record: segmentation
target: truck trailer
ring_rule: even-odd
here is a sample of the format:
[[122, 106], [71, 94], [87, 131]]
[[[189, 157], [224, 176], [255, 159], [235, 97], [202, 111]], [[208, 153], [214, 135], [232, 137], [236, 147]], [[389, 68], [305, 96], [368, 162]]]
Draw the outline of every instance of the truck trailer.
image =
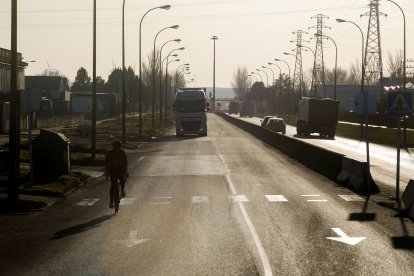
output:
[[197, 134], [201, 136], [207, 136], [207, 120], [206, 111], [209, 109], [206, 100], [206, 88], [178, 88], [176, 93], [173, 112], [175, 110], [176, 135], [177, 137], [182, 136], [186, 134]]
[[339, 101], [327, 98], [314, 98], [302, 97], [299, 103], [298, 113], [297, 118], [297, 135], [309, 135], [313, 133], [319, 133], [320, 136], [326, 136], [331, 139], [335, 137], [336, 128], [338, 121]]

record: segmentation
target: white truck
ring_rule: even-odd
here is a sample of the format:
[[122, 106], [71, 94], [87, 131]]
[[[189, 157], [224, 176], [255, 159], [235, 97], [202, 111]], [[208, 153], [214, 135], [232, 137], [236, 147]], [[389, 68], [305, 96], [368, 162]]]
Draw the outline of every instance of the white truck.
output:
[[173, 111], [175, 112], [176, 130], [176, 137], [182, 136], [186, 134], [197, 134], [201, 136], [207, 136], [207, 120], [206, 111], [210, 109], [206, 100], [206, 88], [178, 88], [176, 93], [175, 100], [173, 107]]

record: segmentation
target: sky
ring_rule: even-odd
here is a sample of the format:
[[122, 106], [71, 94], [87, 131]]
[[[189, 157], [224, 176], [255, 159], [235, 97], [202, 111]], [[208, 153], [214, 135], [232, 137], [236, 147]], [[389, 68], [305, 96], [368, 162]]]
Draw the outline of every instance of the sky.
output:
[[[216, 87], [231, 87], [232, 75], [239, 65], [252, 71], [278, 58], [288, 62], [293, 76], [295, 57], [282, 54], [295, 48], [295, 36], [292, 32], [300, 29], [309, 33], [303, 37], [308, 41], [305, 45], [315, 49], [315, 39], [311, 39], [316, 30], [308, 27], [316, 26], [316, 14], [323, 14], [328, 17], [323, 23], [329, 28], [324, 29], [324, 33], [332, 38], [338, 46], [338, 66], [348, 68], [361, 58], [361, 35], [357, 28], [349, 23], [336, 23], [335, 19], [340, 18], [352, 21], [361, 27], [366, 38], [368, 27], [368, 16], [359, 16], [369, 11], [369, 0], [292, 0], [288, 1], [274, 0], [162, 0], [126, 0], [125, 9], [125, 26], [126, 64], [139, 72], [139, 23], [145, 12], [152, 8], [169, 4], [172, 8], [168, 10], [156, 9], [146, 15], [142, 24], [142, 60], [146, 62], [153, 45], [155, 36], [161, 29], [178, 24], [180, 29], [166, 29], [159, 34], [156, 43], [157, 48], [171, 39], [181, 39], [182, 43], [168, 42], [163, 49], [163, 57], [172, 50], [181, 47], [186, 47], [185, 51], [178, 51], [180, 62], [171, 62], [169, 69], [174, 73], [178, 65], [190, 63], [190, 73], [187, 79], [194, 79], [192, 86], [211, 87], [213, 82], [213, 42], [211, 38], [214, 34], [219, 38], [216, 42]], [[26, 61], [36, 60], [26, 68], [26, 75], [36, 75], [47, 69], [59, 71], [73, 81], [79, 68], [84, 66], [92, 76], [92, 37], [93, 1], [77, 0], [18, 0], [18, 51], [22, 53]], [[113, 68], [122, 66], [122, 0], [97, 0], [97, 75], [106, 79]], [[387, 75], [387, 54], [395, 54], [403, 49], [403, 18], [401, 12], [396, 5], [385, 0], [380, 0], [380, 11], [388, 16], [381, 16], [380, 27], [384, 74]], [[414, 0], [395, 0], [405, 12], [407, 31], [407, 59], [414, 59]], [[0, 47], [10, 49], [11, 0], [0, 0]], [[324, 59], [326, 68], [334, 68], [335, 49], [331, 41], [324, 41]], [[313, 66], [313, 58], [310, 52], [302, 51], [304, 72]], [[288, 73], [287, 65], [279, 63], [282, 73]], [[275, 74], [279, 72], [277, 68], [273, 67]], [[268, 71], [270, 80], [272, 74]]]

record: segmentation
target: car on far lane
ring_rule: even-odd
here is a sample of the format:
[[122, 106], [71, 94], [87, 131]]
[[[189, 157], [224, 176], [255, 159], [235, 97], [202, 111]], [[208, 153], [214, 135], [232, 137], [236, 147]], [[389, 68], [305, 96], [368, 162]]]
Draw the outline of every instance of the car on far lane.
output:
[[261, 123], [261, 126], [264, 127], [265, 127], [268, 122], [270, 118], [276, 118], [276, 116], [265, 116], [261, 121], [260, 119]]
[[286, 125], [283, 119], [275, 117], [273, 118], [268, 119], [268, 121], [265, 127], [268, 129], [269, 129], [276, 132], [282, 132], [282, 134], [285, 134], [286, 132]]

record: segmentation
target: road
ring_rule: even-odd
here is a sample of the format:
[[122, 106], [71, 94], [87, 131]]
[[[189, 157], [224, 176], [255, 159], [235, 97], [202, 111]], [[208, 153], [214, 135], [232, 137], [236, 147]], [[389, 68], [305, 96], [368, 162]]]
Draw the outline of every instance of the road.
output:
[[[395, 196], [396, 183], [397, 151], [395, 147], [381, 145], [373, 143], [370, 143], [370, 153], [371, 173], [375, 182], [379, 185], [382, 191], [390, 195]], [[366, 162], [366, 145], [365, 141], [354, 140], [338, 136], [333, 139], [320, 138], [319, 136], [313, 135], [310, 137], [300, 137], [296, 136], [296, 127], [287, 125], [286, 134], [291, 137], [302, 140], [308, 143], [322, 147], [348, 156], [358, 161]], [[400, 166], [400, 189], [402, 193], [410, 179], [414, 179], [414, 149], [401, 149]], [[259, 125], [260, 125], [260, 118], [255, 117], [251, 118], [244, 117], [240, 119]], [[239, 117], [235, 115], [231, 115], [234, 117]]]
[[108, 207], [108, 184], [102, 177], [88, 184], [64, 200], [42, 212], [25, 215], [0, 215], [0, 263], [2, 275], [414, 275], [413, 249], [403, 250], [396, 248], [407, 243], [414, 232], [413, 222], [395, 217], [393, 211], [370, 203], [367, 211], [377, 214], [375, 220], [363, 223], [349, 220], [350, 213], [360, 213], [365, 200], [322, 177], [213, 114], [208, 114], [209, 133], [208, 137], [194, 137], [176, 138], [173, 131], [137, 152], [129, 152], [130, 174], [126, 189], [127, 197], [121, 201], [120, 212], [117, 216]]

